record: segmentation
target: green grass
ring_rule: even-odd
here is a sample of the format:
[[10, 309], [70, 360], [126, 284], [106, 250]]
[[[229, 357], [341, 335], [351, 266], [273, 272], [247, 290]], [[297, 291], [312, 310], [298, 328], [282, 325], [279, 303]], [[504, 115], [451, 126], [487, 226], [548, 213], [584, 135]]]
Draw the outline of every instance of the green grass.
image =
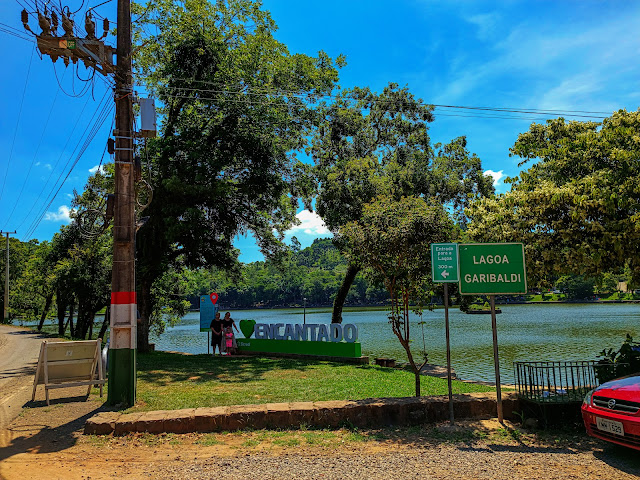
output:
[[[414, 395], [414, 373], [400, 369], [383, 368], [369, 365], [352, 365], [323, 361], [250, 357], [246, 358], [228, 358], [199, 355], [188, 356], [163, 352], [138, 354], [138, 365], [137, 404], [128, 411], [139, 411], [249, 404], [298, 401], [353, 400], [384, 397], [406, 397]], [[422, 376], [422, 395], [447, 395], [446, 379]], [[492, 387], [453, 381], [453, 393], [463, 393], [493, 391]]]

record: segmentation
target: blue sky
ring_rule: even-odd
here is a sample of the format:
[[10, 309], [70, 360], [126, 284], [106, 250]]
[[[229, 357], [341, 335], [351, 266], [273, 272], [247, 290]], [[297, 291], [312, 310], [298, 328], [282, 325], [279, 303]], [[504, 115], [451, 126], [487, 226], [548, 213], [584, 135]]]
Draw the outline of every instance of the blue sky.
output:
[[[390, 81], [405, 85], [428, 104], [570, 111], [609, 112], [622, 108], [635, 111], [640, 104], [640, 38], [636, 32], [640, 21], [640, 2], [540, 1], [441, 1], [421, 0], [387, 1], [333, 0], [298, 2], [287, 0], [267, 0], [263, 3], [279, 26], [277, 38], [289, 46], [290, 51], [314, 55], [320, 48], [332, 56], [346, 55], [348, 65], [341, 72], [342, 87], [367, 86], [378, 92]], [[5, 94], [0, 97], [0, 230], [18, 230], [17, 238], [47, 240], [68, 220], [69, 200], [74, 189], [82, 190], [88, 176], [100, 162], [113, 115], [109, 115], [82, 156], [75, 162], [86, 135], [85, 130], [108, 88], [102, 80], [96, 81], [94, 92], [78, 98], [67, 96], [83, 85], [59, 60], [55, 66], [47, 56], [41, 60], [32, 43], [3, 32], [3, 23], [23, 32], [20, 17], [21, 5], [15, 0], [0, 1], [1, 83]], [[469, 149], [481, 158], [485, 169], [494, 173], [498, 193], [506, 190], [501, 178], [518, 174], [518, 158], [510, 158], [507, 151], [532, 122], [559, 116], [487, 112], [463, 109], [437, 108], [430, 129], [433, 142], [444, 142], [461, 135], [467, 135]], [[300, 214], [302, 224], [291, 231], [305, 247], [316, 237], [329, 235], [317, 217], [306, 211]], [[237, 241], [243, 262], [261, 258], [252, 238], [242, 238]], [[100, 14], [115, 20], [115, 0], [97, 9]], [[72, 11], [82, 6], [82, 0], [66, 0]], [[102, 1], [85, 1], [84, 9]], [[75, 20], [82, 25], [82, 10]], [[19, 0], [23, 4], [33, 4], [35, 0]]]

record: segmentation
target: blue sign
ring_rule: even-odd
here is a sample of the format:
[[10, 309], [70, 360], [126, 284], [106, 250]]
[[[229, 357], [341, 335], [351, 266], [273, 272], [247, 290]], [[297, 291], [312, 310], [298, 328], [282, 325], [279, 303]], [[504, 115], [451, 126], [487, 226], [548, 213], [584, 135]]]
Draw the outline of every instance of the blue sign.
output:
[[[213, 294], [211, 295], [202, 295], [200, 298], [200, 332], [208, 332], [210, 329], [210, 325], [215, 315], [218, 311], [218, 305], [213, 303]], [[217, 295], [215, 295], [215, 299], [217, 302]]]

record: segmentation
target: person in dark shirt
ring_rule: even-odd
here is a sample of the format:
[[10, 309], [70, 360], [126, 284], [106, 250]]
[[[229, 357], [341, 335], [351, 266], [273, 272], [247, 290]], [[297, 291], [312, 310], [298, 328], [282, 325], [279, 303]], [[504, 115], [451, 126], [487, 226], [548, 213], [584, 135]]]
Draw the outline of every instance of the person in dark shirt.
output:
[[218, 347], [219, 353], [222, 353], [222, 342], [223, 334], [222, 336], [223, 327], [223, 323], [220, 317], [220, 313], [216, 312], [214, 317], [211, 322], [210, 327], [212, 333], [211, 344], [213, 352], [212, 353], [214, 356], [216, 353], [216, 346]]

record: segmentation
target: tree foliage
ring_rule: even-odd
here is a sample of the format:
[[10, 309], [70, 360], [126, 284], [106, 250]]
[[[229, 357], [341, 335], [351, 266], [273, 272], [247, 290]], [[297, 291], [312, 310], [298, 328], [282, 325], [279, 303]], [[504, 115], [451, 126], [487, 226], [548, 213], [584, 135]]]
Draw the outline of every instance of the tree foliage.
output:
[[[315, 176], [318, 186], [316, 209], [331, 231], [338, 234], [342, 225], [361, 219], [364, 205], [383, 195], [398, 199], [411, 196], [419, 196], [448, 207], [462, 226], [466, 223], [464, 209], [472, 199], [493, 193], [492, 179], [483, 175], [479, 158], [469, 153], [465, 137], [459, 137], [445, 145], [440, 144], [432, 145], [428, 131], [428, 123], [433, 121], [433, 107], [414, 97], [408, 89], [391, 83], [379, 95], [366, 88], [356, 88], [343, 91], [337, 100], [325, 108], [321, 127], [316, 131], [310, 151], [315, 161]], [[333, 323], [341, 321], [342, 303], [359, 268], [358, 263], [352, 263], [347, 271], [345, 281], [334, 303]], [[343, 243], [338, 246], [345, 251], [351, 249], [348, 244]]]
[[511, 191], [498, 197], [478, 200], [468, 212], [473, 221], [469, 231], [474, 238], [487, 241], [521, 241], [525, 244], [529, 275], [534, 282], [550, 283], [553, 276], [571, 273], [595, 278], [603, 272], [628, 268], [635, 284], [640, 277], [640, 257], [637, 250], [640, 235], [640, 111], [632, 112], [620, 110], [602, 122], [567, 122], [561, 118], [547, 121], [546, 125], [532, 124], [529, 131], [520, 135], [510, 153], [523, 158], [522, 165], [538, 160], [517, 177], [510, 179]]
[[390, 197], [381, 197], [375, 201], [364, 205], [361, 219], [341, 226], [340, 233], [351, 247], [348, 254], [352, 261], [365, 266], [367, 275], [373, 280], [383, 284], [388, 291], [391, 301], [390, 323], [393, 331], [404, 348], [415, 375], [416, 385], [416, 396], [420, 396], [420, 370], [422, 366], [418, 366], [411, 351], [410, 326], [409, 317], [410, 305], [415, 303], [420, 309], [431, 289], [431, 271], [430, 244], [449, 241], [455, 233], [454, 224], [441, 204], [429, 203], [424, 198], [406, 197], [396, 200]]
[[315, 57], [291, 53], [274, 37], [275, 23], [258, 2], [243, 0], [211, 3], [207, 0], [161, 1], [148, 2], [144, 10], [148, 22], [158, 34], [149, 40], [142, 25], [137, 34], [138, 41], [153, 40], [142, 45], [134, 63], [147, 86], [162, 102], [161, 136], [149, 143], [148, 158], [153, 198], [145, 214], [150, 218], [137, 234], [138, 270], [138, 304], [141, 316], [138, 332], [138, 350], [147, 349], [151, 313], [155, 308], [155, 299], [151, 292], [152, 284], [171, 267], [178, 271], [184, 266], [191, 268], [215, 266], [231, 271], [237, 267], [237, 253], [232, 244], [237, 234], [251, 232], [268, 259], [285, 253], [284, 233], [294, 222], [298, 199], [305, 192], [304, 167], [295, 155], [305, 144], [316, 118], [312, 105], [334, 88], [341, 59], [335, 62], [322, 52]]

